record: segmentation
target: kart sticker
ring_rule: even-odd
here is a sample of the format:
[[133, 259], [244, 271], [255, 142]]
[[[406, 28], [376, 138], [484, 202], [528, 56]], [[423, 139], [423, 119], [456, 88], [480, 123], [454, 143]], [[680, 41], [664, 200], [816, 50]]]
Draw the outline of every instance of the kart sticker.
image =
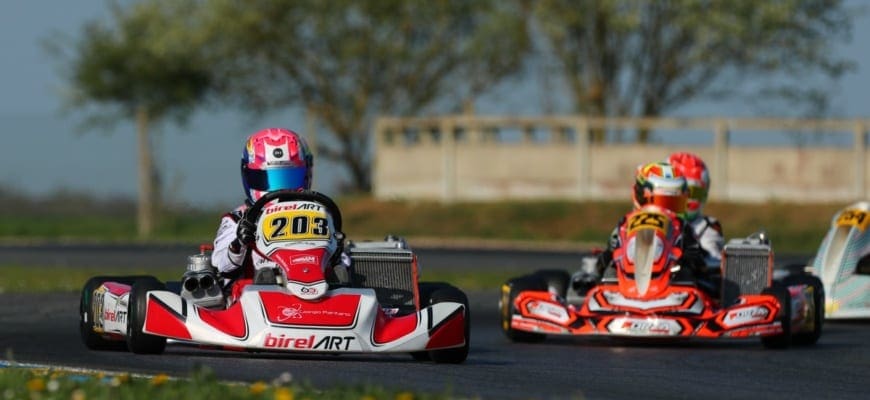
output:
[[668, 229], [669, 220], [666, 215], [652, 212], [642, 212], [633, 215], [629, 218], [627, 226], [627, 233], [630, 234], [639, 229], [654, 229], [663, 233]]
[[839, 216], [836, 222], [836, 226], [854, 226], [864, 232], [870, 222], [870, 216], [868, 216], [868, 212], [857, 209], [850, 209], [842, 212]]
[[329, 226], [326, 213], [322, 210], [287, 210], [263, 216], [261, 228], [263, 237], [267, 243], [287, 241], [314, 240], [327, 240], [329, 237]]

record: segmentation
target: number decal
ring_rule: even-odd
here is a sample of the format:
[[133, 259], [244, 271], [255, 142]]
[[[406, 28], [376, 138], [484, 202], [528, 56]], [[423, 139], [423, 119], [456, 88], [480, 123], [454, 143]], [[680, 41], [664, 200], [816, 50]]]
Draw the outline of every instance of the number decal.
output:
[[638, 229], [645, 228], [651, 228], [663, 232], [667, 230], [669, 222], [668, 218], [663, 214], [648, 212], [644, 212], [633, 215], [629, 220], [627, 227], [627, 232], [630, 233]]
[[836, 222], [836, 226], [854, 226], [864, 231], [870, 223], [870, 216], [868, 216], [868, 212], [856, 209], [850, 209], [842, 212], [839, 216]]
[[264, 216], [262, 227], [262, 235], [266, 242], [310, 240], [324, 240], [329, 239], [329, 233], [328, 220], [324, 211], [318, 210], [285, 210]]
[[274, 238], [278, 238], [282, 237], [286, 234], [285, 230], [287, 223], [287, 219], [283, 217], [279, 217], [271, 220], [270, 226], [274, 228], [272, 235]]
[[328, 236], [328, 222], [326, 218], [321, 217], [313, 218], [314, 228], [311, 232], [316, 235]]

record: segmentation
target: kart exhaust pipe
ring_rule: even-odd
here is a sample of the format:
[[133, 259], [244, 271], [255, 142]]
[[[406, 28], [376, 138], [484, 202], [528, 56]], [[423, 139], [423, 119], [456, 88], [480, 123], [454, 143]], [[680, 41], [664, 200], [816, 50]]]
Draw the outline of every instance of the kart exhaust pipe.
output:
[[213, 288], [217, 284], [213, 276], [206, 274], [207, 275], [195, 276], [190, 276], [184, 280], [183, 285], [184, 289], [192, 293], [198, 289], [202, 289], [203, 291], [207, 292]]
[[214, 277], [211, 275], [203, 275], [199, 280], [198, 282], [200, 287], [207, 292], [214, 287], [216, 282], [215, 281]]

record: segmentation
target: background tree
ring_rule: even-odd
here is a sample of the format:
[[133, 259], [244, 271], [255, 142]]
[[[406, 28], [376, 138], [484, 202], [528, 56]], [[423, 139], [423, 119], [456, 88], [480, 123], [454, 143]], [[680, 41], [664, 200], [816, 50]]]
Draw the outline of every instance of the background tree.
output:
[[[594, 116], [657, 116], [702, 96], [722, 98], [736, 94], [746, 81], [758, 86], [753, 94], [783, 99], [806, 108], [812, 115], [824, 112], [830, 88], [822, 84], [812, 85], [807, 77], [819, 74], [837, 79], [850, 65], [833, 56], [832, 44], [838, 39], [849, 38], [851, 27], [850, 15], [840, 0], [786, 0], [769, 2], [750, 0], [673, 0], [647, 1], [625, 0], [540, 0], [532, 3], [534, 19], [556, 58], [570, 89], [576, 112]], [[648, 141], [648, 132], [640, 132], [638, 139], [642, 143]], [[599, 132], [595, 140], [604, 139]]]
[[192, 10], [189, 5], [179, 2], [159, 0], [137, 3], [126, 8], [112, 3], [112, 21], [108, 24], [97, 21], [86, 24], [76, 42], [69, 46], [63, 38], [49, 39], [48, 47], [61, 61], [60, 69], [69, 87], [66, 105], [72, 108], [84, 108], [91, 112], [82, 127], [112, 127], [122, 120], [135, 121], [138, 151], [138, 181], [139, 187], [137, 221], [139, 236], [148, 237], [154, 229], [157, 171], [154, 165], [151, 147], [151, 127], [171, 118], [182, 125], [194, 109], [204, 101], [213, 81], [201, 51], [203, 36], [185, 22]]
[[314, 114], [327, 129], [332, 138], [317, 141], [319, 154], [346, 166], [351, 178], [350, 189], [370, 191], [370, 128], [377, 114], [410, 115], [439, 108], [459, 109], [462, 104], [519, 69], [529, 46], [523, 15], [516, 4], [494, 0], [467, 1], [385, 0], [257, 0], [241, 2], [230, 0], [206, 0], [199, 2], [213, 29], [212, 44], [218, 56], [214, 65], [221, 89], [244, 107], [259, 112], [289, 106], [300, 106]]

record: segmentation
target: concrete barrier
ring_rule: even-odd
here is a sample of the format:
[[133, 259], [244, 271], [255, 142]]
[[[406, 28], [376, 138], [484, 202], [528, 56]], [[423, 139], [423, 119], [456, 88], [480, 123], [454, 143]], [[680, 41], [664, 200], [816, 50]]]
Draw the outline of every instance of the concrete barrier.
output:
[[[756, 202], [772, 200], [803, 202], [845, 202], [868, 198], [870, 159], [866, 142], [868, 119], [845, 120], [670, 118], [655, 119], [560, 117], [496, 117], [459, 115], [428, 118], [379, 118], [374, 127], [375, 143], [373, 173], [374, 195], [379, 198], [429, 199], [447, 202], [516, 199], [552, 199], [603, 200], [628, 198], [635, 168], [638, 164], [663, 159], [673, 151], [691, 151], [702, 157], [710, 167], [712, 183], [711, 199], [718, 200]], [[738, 131], [765, 132], [783, 131], [851, 134], [851, 146], [800, 146], [794, 145], [736, 146], [729, 142], [730, 133]], [[667, 133], [681, 130], [706, 131], [712, 134], [712, 145], [642, 144], [593, 143], [590, 139], [595, 129], [648, 130]], [[513, 140], [505, 140], [507, 131], [515, 132]]]

